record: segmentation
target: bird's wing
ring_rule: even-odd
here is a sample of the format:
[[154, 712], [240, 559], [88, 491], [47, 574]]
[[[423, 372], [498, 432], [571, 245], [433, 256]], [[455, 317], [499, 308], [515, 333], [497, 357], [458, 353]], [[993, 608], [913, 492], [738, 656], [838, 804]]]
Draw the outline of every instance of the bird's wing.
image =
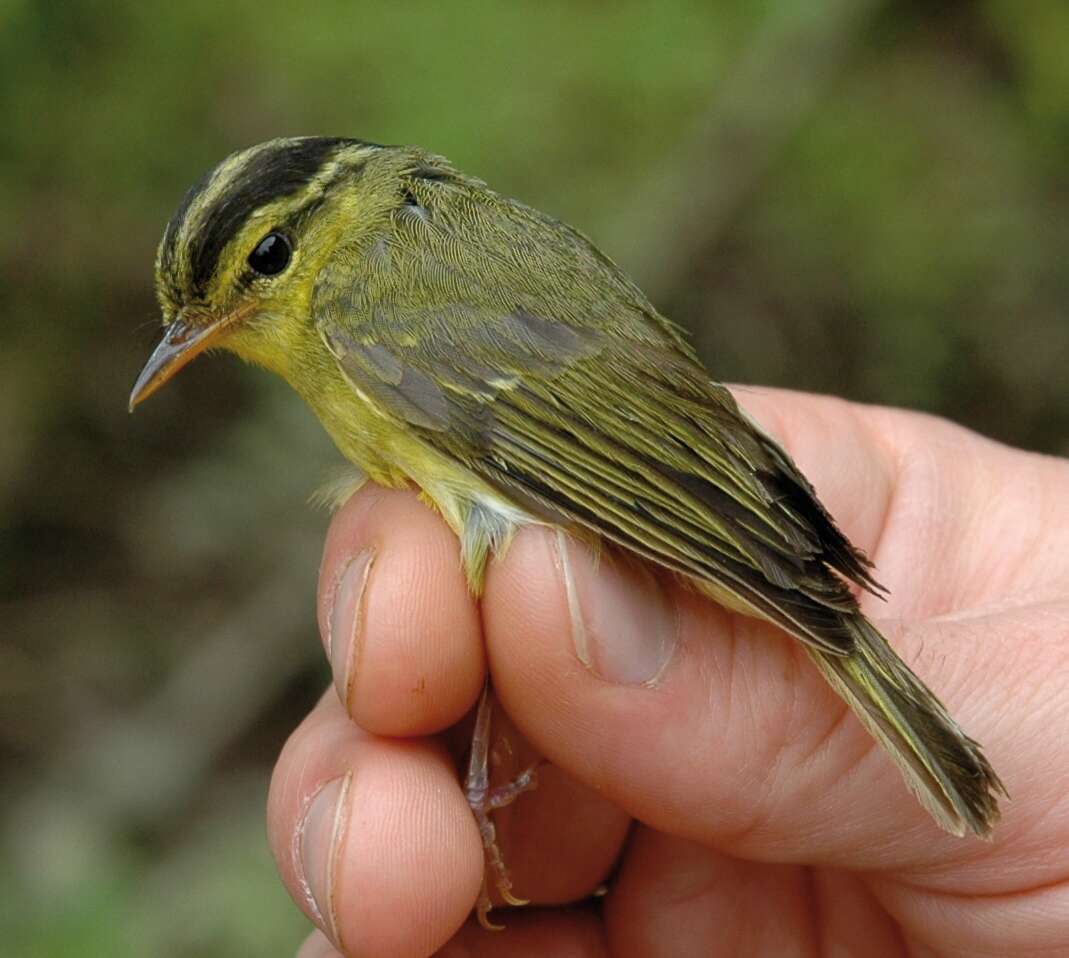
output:
[[312, 305], [321, 334], [350, 384], [436, 450], [468, 468], [508, 499], [540, 505], [678, 573], [713, 584], [805, 641], [829, 652], [848, 652], [855, 640], [843, 621], [857, 607], [843, 577], [873, 589], [867, 562], [838, 530], [788, 456], [741, 413], [727, 389], [713, 382], [670, 326], [612, 266], [577, 234], [548, 230], [542, 215], [520, 208], [536, 222], [514, 225], [515, 211], [500, 212], [501, 227], [540, 247], [530, 252], [469, 230], [460, 249], [450, 245], [457, 226], [428, 204], [410, 203], [381, 235], [364, 244], [362, 280], [354, 284], [351, 269], [324, 270]]

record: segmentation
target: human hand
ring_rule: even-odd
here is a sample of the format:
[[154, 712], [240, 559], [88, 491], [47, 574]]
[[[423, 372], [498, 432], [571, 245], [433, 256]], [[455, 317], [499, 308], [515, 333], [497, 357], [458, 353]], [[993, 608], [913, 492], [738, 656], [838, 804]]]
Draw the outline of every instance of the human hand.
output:
[[[528, 527], [490, 569], [481, 604], [467, 594], [454, 536], [414, 493], [365, 488], [334, 518], [320, 576], [319, 618], [341, 695], [330, 689], [286, 746], [275, 771], [269, 809], [270, 835], [283, 880], [308, 915], [352, 956], [488, 955], [626, 956], [842, 954], [1020, 957], [1069, 948], [1069, 463], [1004, 447], [936, 418], [800, 394], [743, 389], [738, 400], [788, 449], [853, 542], [871, 555], [890, 601], [862, 597], [862, 607], [986, 753], [1012, 795], [991, 844], [942, 834], [905, 788], [895, 767], [822, 680], [799, 644], [763, 622], [732, 615], [673, 582], [604, 555], [597, 570], [582, 545], [565, 545], [581, 619], [578, 652], [556, 533]], [[465, 737], [456, 729], [479, 697], [488, 658], [498, 700], [522, 734], [549, 761], [538, 788], [495, 816], [516, 892], [534, 902], [529, 909], [494, 914], [507, 928], [492, 935], [468, 920], [484, 872], [481, 843], [457, 777]], [[302, 958], [337, 954], [318, 931], [302, 948]], [[609, 890], [597, 906], [583, 901], [606, 880]]]

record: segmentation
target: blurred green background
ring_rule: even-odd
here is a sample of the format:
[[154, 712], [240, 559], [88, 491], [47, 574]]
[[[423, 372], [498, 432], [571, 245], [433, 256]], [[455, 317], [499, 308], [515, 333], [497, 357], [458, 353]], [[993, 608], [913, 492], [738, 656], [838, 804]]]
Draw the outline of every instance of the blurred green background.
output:
[[199, 362], [131, 419], [125, 409], [129, 387], [158, 334], [150, 277], [154, 249], [164, 223], [188, 184], [229, 151], [278, 134], [327, 133], [420, 144], [593, 235], [694, 338], [719, 378], [824, 391], [938, 412], [1016, 445], [1068, 453], [1069, 268], [1069, 4], [1058, 0], [923, 3], [864, 0], [387, 3], [47, 2], [0, 0], [0, 270], [4, 289], [0, 338], [0, 888], [0, 953], [13, 956], [288, 956], [306, 928], [273, 874], [261, 823], [269, 768], [281, 744], [327, 681], [314, 623], [313, 592], [325, 516], [305, 504], [337, 458], [309, 413], [281, 382], [226, 359]]

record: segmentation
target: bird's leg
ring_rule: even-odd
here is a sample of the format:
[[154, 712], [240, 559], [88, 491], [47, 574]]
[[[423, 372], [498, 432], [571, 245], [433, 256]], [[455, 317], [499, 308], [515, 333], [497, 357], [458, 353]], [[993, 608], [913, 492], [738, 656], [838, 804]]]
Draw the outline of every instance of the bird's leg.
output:
[[498, 843], [491, 813], [508, 805], [520, 795], [537, 787], [537, 763], [532, 764], [511, 782], [491, 789], [489, 768], [490, 748], [490, 730], [493, 699], [488, 680], [479, 701], [473, 734], [467, 775], [465, 781], [465, 795], [477, 823], [484, 848], [485, 872], [476, 909], [480, 924], [489, 930], [500, 930], [503, 926], [491, 924], [487, 916], [492, 907], [490, 896], [490, 884], [491, 878], [502, 899], [510, 905], [521, 906], [529, 903], [513, 895], [511, 880]]

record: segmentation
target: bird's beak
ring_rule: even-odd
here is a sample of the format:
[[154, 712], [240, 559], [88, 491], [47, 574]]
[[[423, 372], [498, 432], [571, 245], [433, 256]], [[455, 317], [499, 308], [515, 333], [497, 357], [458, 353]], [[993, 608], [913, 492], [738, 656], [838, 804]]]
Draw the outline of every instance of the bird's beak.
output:
[[137, 405], [154, 393], [197, 356], [216, 343], [229, 328], [244, 315], [241, 311], [237, 311], [218, 317], [192, 316], [186, 312], [181, 312], [166, 328], [165, 335], [147, 361], [134, 386], [129, 399], [129, 409], [131, 413]]

